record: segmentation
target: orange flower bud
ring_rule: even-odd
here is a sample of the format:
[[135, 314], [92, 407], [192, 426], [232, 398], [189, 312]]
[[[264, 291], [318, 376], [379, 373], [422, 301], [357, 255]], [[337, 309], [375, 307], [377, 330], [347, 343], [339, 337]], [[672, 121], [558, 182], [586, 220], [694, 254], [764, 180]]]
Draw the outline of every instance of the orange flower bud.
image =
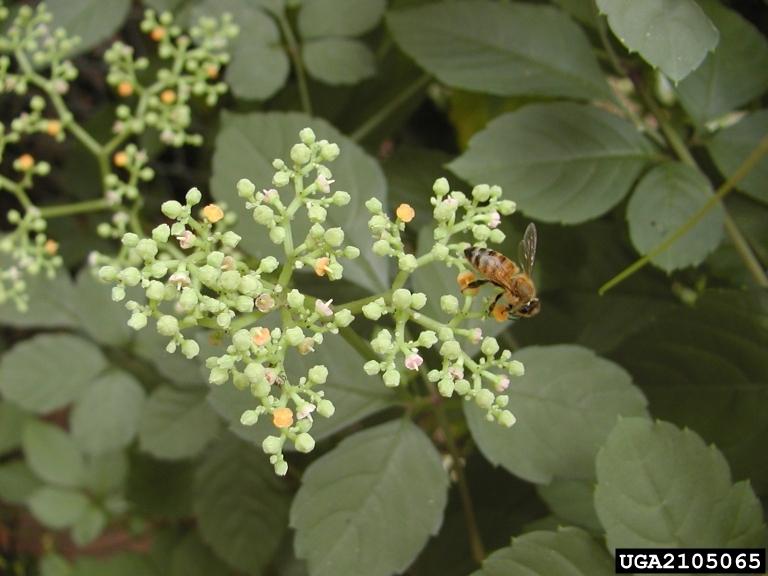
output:
[[223, 210], [215, 204], [210, 204], [203, 208], [202, 213], [205, 218], [212, 223], [214, 223], [222, 219], [224, 215]]
[[396, 209], [396, 216], [402, 221], [406, 223], [410, 222], [415, 216], [415, 211], [410, 205], [403, 203]]
[[270, 339], [270, 333], [268, 329], [264, 327], [256, 329], [252, 339], [255, 345], [260, 346], [262, 345]]
[[128, 154], [124, 151], [117, 151], [113, 156], [113, 161], [115, 165], [119, 167], [123, 167], [127, 165], [129, 160]]
[[328, 266], [331, 260], [327, 257], [321, 257], [316, 261], [314, 269], [316, 274], [319, 276], [324, 276], [329, 269]]
[[165, 35], [165, 29], [162, 27], [158, 26], [151, 31], [150, 36], [154, 41], [159, 42]]
[[26, 171], [30, 169], [34, 166], [35, 162], [33, 156], [29, 154], [24, 154], [17, 159], [19, 168], [23, 171]]
[[133, 85], [127, 81], [123, 81], [118, 84], [117, 88], [117, 92], [121, 97], [125, 97], [129, 96], [133, 93], [134, 89]]
[[499, 322], [503, 322], [507, 320], [509, 313], [506, 306], [495, 306], [492, 312], [492, 317]]
[[47, 239], [44, 245], [44, 248], [47, 254], [51, 256], [55, 255], [57, 252], [60, 244], [52, 239]]
[[207, 76], [211, 79], [216, 79], [219, 75], [219, 68], [215, 66], [211, 65], [206, 68], [206, 72]]
[[274, 411], [273, 416], [273, 421], [274, 425], [278, 428], [287, 428], [293, 424], [293, 414], [291, 409], [286, 407], [287, 408], [279, 408]]
[[172, 104], [176, 99], [176, 91], [169, 89], [163, 91], [160, 95], [160, 99], [163, 103], [168, 104]]
[[50, 120], [47, 125], [46, 130], [47, 134], [52, 135], [50, 136], [55, 136], [59, 134], [61, 130], [61, 123], [57, 120]]

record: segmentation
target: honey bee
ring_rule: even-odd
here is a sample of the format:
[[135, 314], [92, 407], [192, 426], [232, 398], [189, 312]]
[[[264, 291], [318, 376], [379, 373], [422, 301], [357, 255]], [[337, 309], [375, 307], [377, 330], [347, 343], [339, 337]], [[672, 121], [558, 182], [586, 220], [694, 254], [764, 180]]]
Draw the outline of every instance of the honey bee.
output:
[[531, 278], [531, 273], [535, 256], [537, 241], [536, 226], [530, 222], [518, 247], [518, 254], [520, 266], [502, 254], [489, 248], [471, 247], [464, 250], [465, 256], [474, 269], [487, 278], [468, 282], [463, 289], [480, 287], [488, 282], [503, 289], [495, 298], [489, 306], [489, 314], [493, 311], [499, 299], [503, 296], [507, 302], [505, 309], [507, 314], [522, 317], [532, 317], [540, 311], [540, 302], [536, 295], [536, 288]]

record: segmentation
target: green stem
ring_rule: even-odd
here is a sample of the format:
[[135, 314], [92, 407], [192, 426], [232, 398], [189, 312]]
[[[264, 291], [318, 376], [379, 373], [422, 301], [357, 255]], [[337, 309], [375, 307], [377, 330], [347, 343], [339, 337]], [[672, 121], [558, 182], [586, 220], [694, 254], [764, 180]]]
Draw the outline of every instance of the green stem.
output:
[[746, 240], [730, 215], [726, 214], [725, 225], [727, 233], [735, 249], [744, 263], [750, 275], [758, 286], [764, 287], [768, 287], [768, 276]]
[[97, 199], [95, 200], [85, 201], [71, 204], [56, 206], [45, 206], [40, 208], [41, 217], [48, 219], [84, 213], [106, 210], [110, 209], [111, 205], [106, 199]]
[[283, 11], [276, 11], [272, 13], [277, 19], [284, 37], [288, 45], [287, 51], [295, 69], [296, 73], [299, 94], [303, 111], [308, 115], [312, 115], [312, 107], [304, 68], [300, 53], [300, 48], [295, 35]]
[[423, 75], [407, 87], [353, 132], [349, 136], [353, 141], [358, 142], [367, 136], [383, 122], [398, 108], [415, 94], [426, 86], [432, 78], [428, 75]]
[[[684, 224], [656, 248], [634, 263], [601, 287], [597, 292], [601, 295], [628, 277], [648, 263], [651, 259], [662, 252], [681, 237], [705, 215], [710, 209], [724, 198], [734, 187], [759, 161], [768, 150], [768, 137], [766, 137], [742, 164], [718, 189], [713, 197], [705, 204]], [[756, 281], [762, 285], [765, 273], [760, 267], [760, 275], [761, 279]]]

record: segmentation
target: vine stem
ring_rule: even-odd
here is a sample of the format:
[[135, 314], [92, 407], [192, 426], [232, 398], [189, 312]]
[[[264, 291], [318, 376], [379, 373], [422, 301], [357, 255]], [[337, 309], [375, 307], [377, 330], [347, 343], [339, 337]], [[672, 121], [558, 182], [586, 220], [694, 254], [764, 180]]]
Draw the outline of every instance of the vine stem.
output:
[[295, 35], [283, 11], [271, 11], [278, 21], [280, 27], [288, 46], [288, 53], [291, 60], [296, 71], [297, 82], [302, 109], [308, 115], [312, 115], [312, 107], [304, 68], [300, 53], [300, 48]]
[[[718, 189], [713, 197], [706, 203], [677, 230], [656, 248], [641, 258], [605, 284], [598, 290], [598, 294], [602, 295], [608, 290], [622, 281], [645, 265], [654, 257], [662, 252], [681, 237], [707, 213], [710, 209], [724, 198], [734, 187], [755, 165], [768, 151], [768, 137], [766, 137], [742, 164]], [[750, 273], [759, 271], [757, 281], [760, 286], [768, 286], [768, 279], [759, 263], [755, 258], [756, 271], [750, 268]]]

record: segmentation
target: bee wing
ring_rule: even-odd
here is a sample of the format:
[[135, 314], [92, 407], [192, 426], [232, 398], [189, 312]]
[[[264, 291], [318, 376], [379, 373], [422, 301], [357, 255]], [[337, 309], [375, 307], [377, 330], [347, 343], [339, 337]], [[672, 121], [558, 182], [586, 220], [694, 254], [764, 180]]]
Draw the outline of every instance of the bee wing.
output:
[[523, 238], [519, 244], [518, 249], [518, 255], [521, 268], [526, 275], [530, 276], [534, 262], [537, 243], [537, 234], [535, 225], [530, 222], [526, 230]]

